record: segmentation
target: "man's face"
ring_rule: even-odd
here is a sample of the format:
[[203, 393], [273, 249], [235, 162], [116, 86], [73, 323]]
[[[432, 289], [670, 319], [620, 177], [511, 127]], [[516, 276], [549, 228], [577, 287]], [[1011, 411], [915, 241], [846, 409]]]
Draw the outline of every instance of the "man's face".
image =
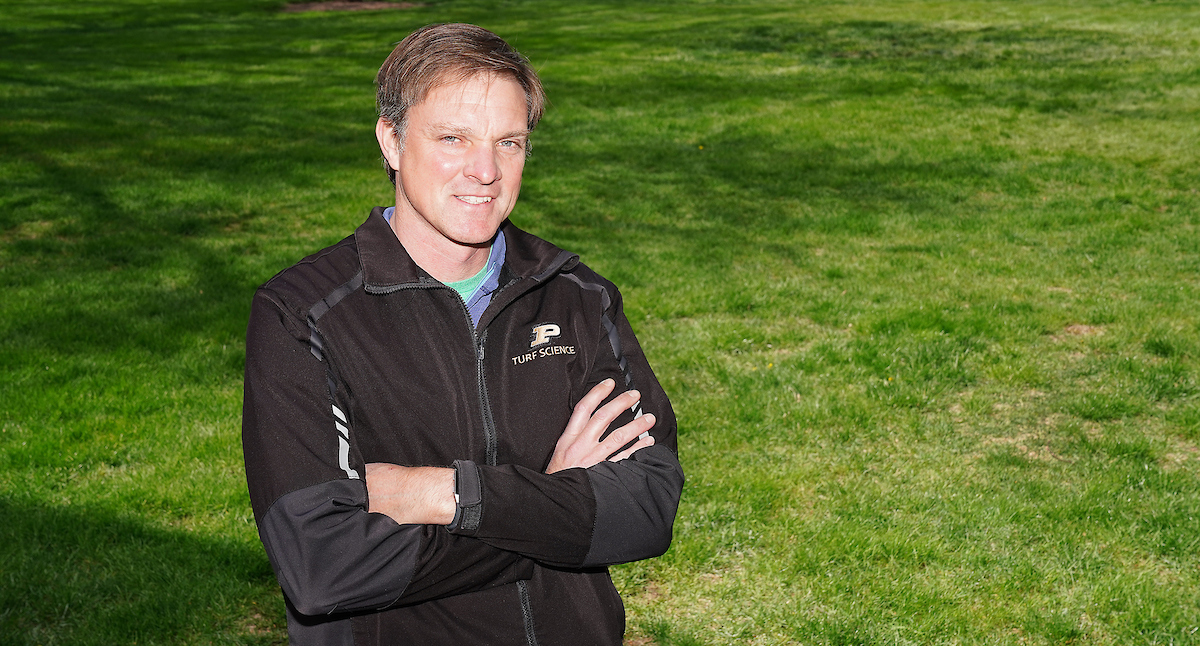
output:
[[517, 81], [504, 77], [478, 75], [467, 80], [434, 88], [422, 102], [409, 109], [402, 149], [385, 141], [384, 133], [380, 135], [384, 155], [397, 171], [397, 195], [393, 226], [403, 227], [427, 244], [447, 249], [446, 245], [480, 246], [489, 242], [513, 208], [518, 196], [525, 159], [528, 135], [526, 95]]

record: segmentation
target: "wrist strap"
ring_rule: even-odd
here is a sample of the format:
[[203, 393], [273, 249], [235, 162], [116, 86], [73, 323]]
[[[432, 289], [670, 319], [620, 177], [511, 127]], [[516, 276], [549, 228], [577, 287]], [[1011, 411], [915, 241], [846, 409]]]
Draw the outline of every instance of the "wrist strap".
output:
[[455, 470], [455, 488], [456, 510], [454, 518], [447, 529], [453, 532], [471, 532], [476, 530], [479, 526], [482, 514], [482, 491], [480, 475], [478, 467], [474, 462], [467, 460], [456, 460], [453, 465]]

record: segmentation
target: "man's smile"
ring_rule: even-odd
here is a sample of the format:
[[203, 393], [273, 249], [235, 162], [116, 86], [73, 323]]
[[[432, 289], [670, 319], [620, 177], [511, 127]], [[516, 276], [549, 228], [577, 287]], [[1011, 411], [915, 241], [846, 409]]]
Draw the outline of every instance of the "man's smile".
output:
[[485, 196], [457, 195], [456, 198], [467, 203], [476, 205], [490, 202], [494, 198]]

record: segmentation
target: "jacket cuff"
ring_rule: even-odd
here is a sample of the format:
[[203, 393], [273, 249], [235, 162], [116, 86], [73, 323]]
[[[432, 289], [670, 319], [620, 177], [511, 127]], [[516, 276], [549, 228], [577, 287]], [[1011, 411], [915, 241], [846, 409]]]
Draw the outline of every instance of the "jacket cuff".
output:
[[467, 460], [456, 460], [453, 464], [455, 471], [455, 490], [456, 510], [454, 518], [447, 527], [448, 531], [461, 533], [475, 531], [479, 526], [482, 514], [482, 489], [478, 466], [474, 462]]

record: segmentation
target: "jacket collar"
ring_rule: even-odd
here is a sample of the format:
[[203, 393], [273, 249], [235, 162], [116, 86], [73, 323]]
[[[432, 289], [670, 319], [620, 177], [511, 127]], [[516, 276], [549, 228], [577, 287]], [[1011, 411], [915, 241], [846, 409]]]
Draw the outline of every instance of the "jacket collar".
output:
[[[417, 265], [395, 235], [383, 215], [384, 207], [375, 207], [366, 220], [354, 233], [363, 269], [364, 287], [369, 292], [387, 291], [406, 286], [436, 285], [441, 284]], [[509, 275], [516, 279], [529, 278], [541, 283], [559, 272], [571, 269], [578, 263], [578, 256], [517, 228], [509, 219], [500, 225], [506, 241], [505, 267]]]

